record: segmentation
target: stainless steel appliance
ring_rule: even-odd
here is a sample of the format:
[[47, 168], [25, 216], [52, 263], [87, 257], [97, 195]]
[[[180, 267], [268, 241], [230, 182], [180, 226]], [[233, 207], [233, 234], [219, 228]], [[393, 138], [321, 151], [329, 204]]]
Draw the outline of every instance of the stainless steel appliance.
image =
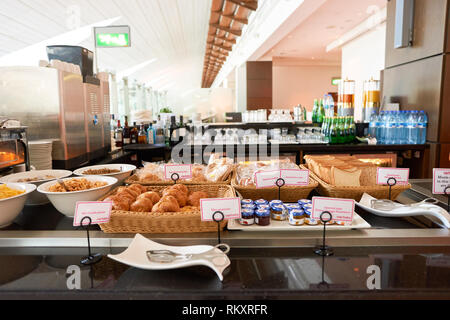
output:
[[52, 68], [34, 67], [1, 67], [0, 72], [0, 115], [20, 120], [21, 124], [29, 127], [28, 136], [30, 141], [48, 139], [53, 139], [53, 168], [71, 169], [79, 167], [92, 159], [106, 155], [109, 150], [110, 142], [105, 144], [105, 127], [109, 128], [110, 122], [104, 123], [104, 118], [109, 116], [109, 110], [105, 106], [110, 104], [105, 101], [106, 97], [102, 92], [101, 84], [84, 83], [81, 75]]

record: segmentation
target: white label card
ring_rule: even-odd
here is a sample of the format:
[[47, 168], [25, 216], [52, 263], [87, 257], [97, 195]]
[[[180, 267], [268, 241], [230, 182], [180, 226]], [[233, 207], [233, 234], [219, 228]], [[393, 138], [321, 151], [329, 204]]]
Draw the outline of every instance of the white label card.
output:
[[[92, 220], [91, 224], [94, 225], [101, 224], [109, 222], [112, 208], [112, 202], [77, 202], [76, 207], [74, 218], [73, 226], [77, 227], [81, 225], [81, 221], [86, 217], [88, 217]], [[89, 224], [89, 219], [85, 219], [82, 224], [85, 226]]]
[[279, 170], [261, 171], [255, 172], [255, 184], [257, 189], [264, 188], [277, 187], [276, 183], [278, 179], [282, 178], [285, 182], [284, 186], [305, 186], [309, 185], [309, 170], [283, 169]]
[[[218, 212], [222, 212], [224, 216], [224, 220], [241, 219], [241, 203], [240, 198], [222, 198], [218, 199], [200, 199], [201, 221], [214, 221], [214, 213]], [[222, 218], [221, 215], [216, 215], [216, 219]]]
[[[355, 201], [350, 199], [339, 199], [319, 197], [313, 197], [312, 202], [313, 206], [312, 211], [312, 219], [320, 221], [321, 214], [326, 211], [331, 213], [333, 221], [342, 222], [353, 222], [353, 217], [355, 209]], [[326, 214], [323, 218], [327, 221], [330, 217]]]
[[[450, 169], [433, 169], [433, 194], [445, 194], [445, 189], [449, 187], [450, 187]], [[450, 188], [447, 192], [450, 194]]]
[[172, 179], [172, 175], [174, 174], [178, 174], [180, 180], [181, 179], [191, 179], [192, 177], [192, 165], [188, 164], [185, 165], [181, 164], [169, 164], [164, 166], [165, 179], [170, 180]]
[[406, 168], [378, 168], [377, 171], [377, 184], [380, 185], [389, 185], [389, 183], [393, 185], [394, 180], [388, 182], [389, 179], [394, 178], [396, 179], [396, 185], [406, 185], [409, 183], [409, 179], [410, 169]]

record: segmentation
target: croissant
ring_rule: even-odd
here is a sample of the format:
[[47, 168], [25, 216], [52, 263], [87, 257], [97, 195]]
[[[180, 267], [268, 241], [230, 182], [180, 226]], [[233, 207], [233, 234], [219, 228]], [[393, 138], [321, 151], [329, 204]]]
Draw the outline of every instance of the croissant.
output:
[[169, 188], [168, 188], [163, 191], [163, 197], [167, 196], [171, 196], [175, 198], [178, 203], [178, 204], [180, 207], [184, 207], [186, 205], [187, 201], [187, 195], [177, 190]]
[[112, 209], [114, 210], [118, 210], [129, 211], [130, 207], [130, 206], [127, 200], [116, 196], [112, 196], [105, 199], [104, 202], [109, 202], [110, 200], [113, 204]]
[[122, 191], [122, 192], [117, 193], [116, 195], [117, 197], [122, 199], [126, 199], [129, 203], [130, 204], [136, 200], [136, 197], [135, 197], [129, 193], [127, 192]]
[[188, 195], [189, 191], [187, 187], [185, 185], [181, 184], [177, 184], [173, 186], [166, 189], [175, 190], [181, 192], [187, 195]]
[[134, 197], [135, 200], [139, 194], [135, 191], [126, 187], [119, 187], [116, 194], [128, 193], [129, 194]]
[[130, 209], [131, 211], [136, 212], [151, 212], [153, 208], [153, 204], [152, 201], [146, 198], [141, 198], [143, 199], [138, 200], [131, 204]]
[[141, 194], [147, 192], [147, 188], [141, 185], [137, 184], [134, 184], [130, 186], [129, 185], [128, 189], [133, 191], [137, 193], [138, 193], [139, 196]]
[[177, 202], [176, 199], [170, 196], [166, 196], [168, 197], [165, 197], [153, 207], [152, 212], [159, 212], [163, 213], [168, 212], [178, 212], [180, 211], [180, 207]]
[[188, 199], [188, 204], [191, 206], [196, 207], [200, 207], [200, 199], [204, 199], [209, 197], [207, 193], [203, 192], [199, 191], [201, 192], [195, 192], [190, 195]]
[[136, 199], [139, 200], [143, 198], [146, 198], [152, 201], [152, 203], [156, 203], [160, 201], [160, 197], [158, 193], [154, 192], [147, 192], [142, 194]]

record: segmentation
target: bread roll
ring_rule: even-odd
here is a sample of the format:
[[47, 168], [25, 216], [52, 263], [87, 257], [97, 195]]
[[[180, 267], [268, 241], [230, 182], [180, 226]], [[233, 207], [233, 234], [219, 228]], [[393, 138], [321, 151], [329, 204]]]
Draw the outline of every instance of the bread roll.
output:
[[191, 194], [188, 199], [188, 204], [191, 206], [196, 207], [200, 207], [200, 199], [205, 199], [209, 197], [207, 193], [203, 192], [195, 192]]
[[167, 189], [175, 190], [179, 191], [185, 194], [186, 195], [188, 195], [189, 191], [187, 187], [185, 185], [181, 184], [177, 184]]
[[163, 197], [167, 196], [171, 196], [175, 198], [178, 203], [178, 204], [180, 207], [184, 207], [186, 205], [187, 201], [187, 195], [182, 192], [181, 192], [178, 190], [170, 188], [166, 188], [163, 192]]

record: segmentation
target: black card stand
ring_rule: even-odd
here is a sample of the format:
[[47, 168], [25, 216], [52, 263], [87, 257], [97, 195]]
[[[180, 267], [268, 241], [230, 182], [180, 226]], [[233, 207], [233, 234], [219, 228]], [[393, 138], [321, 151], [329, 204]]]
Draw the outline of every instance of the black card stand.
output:
[[[326, 224], [330, 222], [332, 219], [332, 215], [329, 211], [325, 211], [320, 215], [320, 219], [324, 226], [323, 231], [323, 243], [321, 247], [316, 248], [314, 252], [318, 255], [323, 256], [332, 256], [334, 253], [332, 249], [330, 247], [326, 246], [326, 241], [325, 243], [326, 237]], [[329, 218], [327, 220], [326, 217], [328, 214]]]
[[171, 176], [171, 178], [175, 185], [176, 183], [177, 185], [177, 183], [180, 178], [179, 174], [175, 173], [174, 172]]
[[281, 200], [281, 189], [286, 183], [284, 179], [283, 178], [279, 178], [276, 182], [276, 186], [278, 187], [278, 200]]
[[447, 209], [449, 210], [447, 210], [450, 214], [450, 186], [448, 186], [444, 191], [444, 192], [448, 199], [448, 207]]
[[[88, 257], [84, 258], [81, 260], [81, 264], [86, 265], [92, 265], [97, 263], [101, 261], [102, 257], [102, 255], [97, 253], [98, 254], [92, 254], [91, 251], [90, 238], [89, 229], [92, 224], [92, 220], [90, 217], [86, 216], [81, 221], [80, 225], [81, 227], [85, 227], [87, 232], [88, 248]], [[89, 223], [85, 226], [83, 222], [86, 220], [89, 220]]]
[[396, 185], [397, 185], [397, 180], [394, 178], [392, 177], [387, 180], [387, 183], [389, 187], [389, 200], [392, 200], [392, 195], [391, 197], [392, 191], [392, 187]]
[[220, 224], [223, 220], [224, 221], [225, 216], [224, 216], [223, 212], [219, 211], [218, 211], [213, 214], [213, 220], [217, 223], [218, 227], [218, 245], [222, 244], [221, 243], [221, 239]]

